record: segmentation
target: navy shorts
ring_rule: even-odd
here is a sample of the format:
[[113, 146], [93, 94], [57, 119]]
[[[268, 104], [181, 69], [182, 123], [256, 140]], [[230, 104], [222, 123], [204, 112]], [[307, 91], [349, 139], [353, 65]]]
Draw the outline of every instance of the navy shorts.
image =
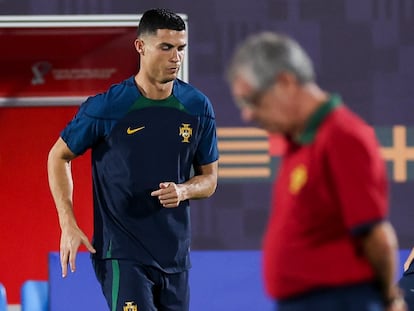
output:
[[96, 276], [100, 284], [105, 297], [111, 311], [156, 311], [160, 310], [167, 311], [189, 311], [189, 298], [188, 271], [173, 274], [169, 274], [155, 268], [141, 265], [131, 261], [106, 259], [108, 260], [93, 260], [93, 264]]
[[323, 311], [327, 310], [331, 311], [383, 311], [385, 308], [379, 291], [374, 284], [363, 283], [365, 284], [352, 285], [326, 289], [313, 291], [309, 293], [285, 300], [279, 301], [277, 305], [277, 311]]

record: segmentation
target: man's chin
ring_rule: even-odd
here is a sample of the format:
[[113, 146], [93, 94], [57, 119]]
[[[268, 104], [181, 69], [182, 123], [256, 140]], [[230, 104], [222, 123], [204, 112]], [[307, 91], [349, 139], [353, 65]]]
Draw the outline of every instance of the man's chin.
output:
[[177, 75], [172, 75], [168, 77], [166, 77], [160, 82], [163, 84], [165, 84], [175, 80], [177, 77]]

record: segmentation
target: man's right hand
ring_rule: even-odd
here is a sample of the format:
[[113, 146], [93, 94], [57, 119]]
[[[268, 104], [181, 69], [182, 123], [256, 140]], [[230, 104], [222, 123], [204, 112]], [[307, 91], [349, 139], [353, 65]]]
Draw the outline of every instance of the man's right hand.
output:
[[66, 277], [67, 273], [68, 265], [70, 266], [71, 272], [76, 272], [76, 257], [79, 247], [83, 243], [90, 253], [96, 253], [96, 251], [90, 242], [87, 237], [78, 226], [73, 225], [62, 229], [60, 245], [60, 259], [62, 271], [62, 277]]

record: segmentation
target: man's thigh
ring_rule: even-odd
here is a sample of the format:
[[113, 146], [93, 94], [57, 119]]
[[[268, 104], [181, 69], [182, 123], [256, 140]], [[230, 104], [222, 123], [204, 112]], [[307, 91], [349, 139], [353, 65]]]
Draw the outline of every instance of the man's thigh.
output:
[[172, 311], [178, 310], [183, 311], [188, 310], [189, 301], [188, 278], [188, 271], [176, 274], [166, 274], [159, 270], [154, 268], [144, 266], [130, 261], [122, 260], [101, 260], [94, 261], [94, 265], [97, 278], [101, 285], [105, 297], [111, 311]]
[[158, 310], [169, 311], [185, 311], [189, 310], [189, 286], [188, 282], [189, 276], [189, 271], [184, 271], [180, 273], [170, 274], [164, 274], [163, 272], [162, 278], [163, 276], [162, 286], [159, 287], [158, 298], [158, 302], [160, 306], [163, 306]]

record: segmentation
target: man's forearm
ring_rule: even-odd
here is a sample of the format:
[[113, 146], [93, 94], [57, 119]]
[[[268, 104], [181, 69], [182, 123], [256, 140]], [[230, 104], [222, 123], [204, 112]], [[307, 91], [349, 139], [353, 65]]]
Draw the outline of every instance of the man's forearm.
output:
[[193, 177], [188, 181], [182, 184], [184, 186], [182, 192], [183, 190], [183, 195], [185, 199], [199, 199], [206, 198], [210, 196], [215, 192], [217, 184], [217, 177], [213, 175], [198, 175]]
[[218, 160], [209, 164], [201, 166], [195, 167], [195, 175], [191, 179], [184, 183], [180, 185], [181, 189], [183, 195], [182, 200], [191, 199], [199, 199], [206, 198], [212, 195], [215, 191], [217, 186], [218, 170]]
[[374, 227], [363, 239], [362, 244], [364, 254], [371, 264], [382, 291], [383, 296], [386, 303], [400, 297], [400, 293], [395, 284], [396, 272], [398, 261], [398, 244], [395, 232], [391, 225], [387, 222], [382, 222]]
[[47, 167], [48, 171], [49, 187], [56, 206], [61, 227], [68, 222], [74, 221], [72, 196], [73, 198], [73, 183], [71, 171], [71, 162], [65, 159], [60, 156], [56, 147], [53, 147], [49, 154]]

